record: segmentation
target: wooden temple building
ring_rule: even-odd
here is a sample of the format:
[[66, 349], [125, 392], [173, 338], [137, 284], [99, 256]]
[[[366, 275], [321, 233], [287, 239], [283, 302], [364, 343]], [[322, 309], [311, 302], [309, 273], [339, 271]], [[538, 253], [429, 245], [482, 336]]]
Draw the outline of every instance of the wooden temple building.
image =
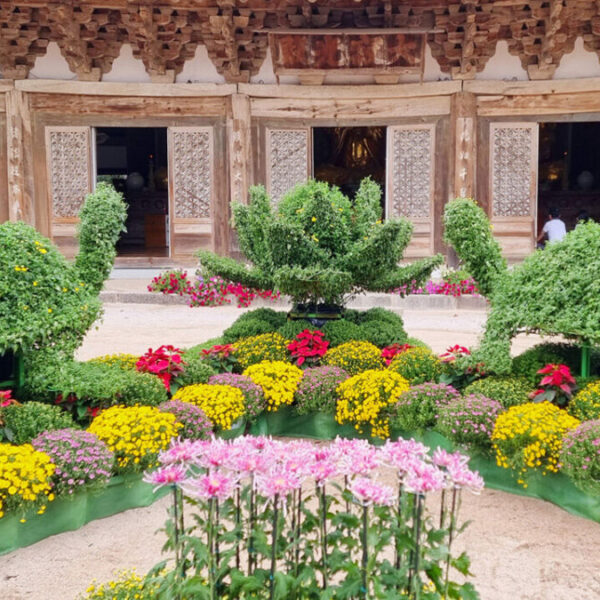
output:
[[130, 206], [128, 231], [119, 248], [121, 264], [166, 264], [187, 261], [200, 246], [224, 253], [235, 252], [235, 240], [229, 225], [231, 201], [244, 201], [250, 184], [264, 183], [275, 203], [289, 188], [310, 177], [325, 179], [352, 194], [360, 178], [370, 173], [383, 187], [385, 216], [405, 216], [416, 225], [409, 258], [445, 251], [441, 218], [445, 203], [457, 196], [473, 196], [487, 210], [508, 259], [519, 260], [532, 251], [549, 206], [558, 206], [569, 229], [582, 211], [600, 219], [600, 0], [0, 0], [0, 220], [25, 220], [50, 237], [69, 255], [75, 251], [76, 216], [83, 198], [101, 178], [122, 189]]

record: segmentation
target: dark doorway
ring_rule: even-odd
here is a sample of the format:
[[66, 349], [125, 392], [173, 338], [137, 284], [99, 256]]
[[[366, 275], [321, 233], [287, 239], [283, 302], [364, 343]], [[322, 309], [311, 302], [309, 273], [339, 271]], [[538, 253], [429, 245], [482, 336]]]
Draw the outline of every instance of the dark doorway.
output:
[[382, 187], [382, 208], [385, 204], [386, 162], [386, 127], [324, 127], [313, 129], [313, 146], [314, 166], [313, 171], [315, 179], [328, 182], [339, 187], [344, 194], [353, 198], [363, 178], [369, 176]]
[[538, 234], [546, 221], [550, 207], [558, 209], [568, 231], [572, 230], [580, 219], [587, 217], [600, 222], [600, 142], [600, 122], [584, 122], [580, 123], [540, 123], [538, 205]]
[[97, 179], [112, 182], [117, 190], [122, 192], [128, 205], [127, 230], [120, 239], [117, 248], [119, 255], [162, 256], [169, 256], [168, 206], [167, 128], [107, 127], [96, 128], [96, 149]]

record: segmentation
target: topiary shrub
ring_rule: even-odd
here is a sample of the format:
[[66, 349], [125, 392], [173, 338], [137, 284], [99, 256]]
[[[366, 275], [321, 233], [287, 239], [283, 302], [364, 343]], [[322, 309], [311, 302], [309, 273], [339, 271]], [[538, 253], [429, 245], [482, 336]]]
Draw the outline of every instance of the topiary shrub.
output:
[[310, 330], [315, 329], [315, 326], [308, 321], [309, 320], [300, 319], [298, 320], [291, 320], [286, 322], [283, 326], [279, 327], [277, 331], [284, 339], [289, 340], [293, 340], [298, 334], [306, 329]]
[[116, 405], [133, 406], [138, 404], [152, 406], [156, 406], [168, 399], [166, 390], [160, 379], [152, 374], [122, 369], [117, 366], [102, 364], [72, 362], [67, 364], [61, 371], [56, 383], [56, 391], [60, 393], [60, 401], [63, 406], [72, 412], [74, 418], [81, 423], [86, 423], [101, 410]]
[[361, 339], [368, 341], [380, 348], [383, 348], [395, 343], [406, 343], [407, 336], [403, 326], [397, 326], [384, 321], [376, 321], [372, 320], [364, 323], [359, 326]]
[[330, 343], [330, 348], [332, 348], [351, 341], [365, 341], [361, 327], [351, 321], [344, 319], [334, 320], [326, 322], [321, 328], [326, 338]]
[[364, 371], [382, 369], [383, 365], [380, 350], [375, 346], [368, 342], [353, 342], [355, 341], [342, 344], [328, 351], [325, 355], [323, 359], [324, 364], [338, 367], [346, 371], [349, 375], [354, 376]]
[[223, 333], [222, 338], [224, 343], [228, 344], [237, 342], [239, 339], [251, 337], [274, 332], [276, 328], [269, 322], [255, 318], [252, 318], [241, 321], [237, 320], [228, 328]]
[[489, 376], [475, 381], [464, 388], [463, 393], [466, 396], [473, 394], [478, 394], [497, 401], [506, 409], [516, 405], [523, 404], [530, 401], [529, 396], [533, 389], [529, 381], [523, 377], [499, 376]]
[[180, 424], [181, 428], [178, 433], [180, 438], [194, 440], [202, 440], [209, 439], [212, 435], [212, 423], [201, 408], [191, 403], [178, 400], [171, 400], [161, 404], [158, 408], [162, 412], [169, 413], [175, 416], [176, 422]]
[[458, 444], [476, 448], [485, 452], [489, 452], [491, 448], [491, 439], [497, 417], [503, 412], [503, 407], [499, 402], [479, 394], [471, 394], [455, 400], [440, 409], [436, 429], [441, 433]]
[[477, 281], [480, 292], [489, 297], [491, 308], [480, 348], [473, 362], [483, 361], [489, 373], [507, 374], [511, 367], [510, 348], [512, 338], [519, 332], [534, 332], [544, 335], [562, 335], [571, 340], [590, 345], [600, 345], [600, 314], [597, 299], [600, 295], [600, 261], [589, 259], [600, 255], [600, 224], [589, 222], [581, 223], [560, 242], [547, 244], [545, 250], [534, 252], [509, 272], [500, 256], [500, 247], [493, 238], [490, 224], [483, 210], [470, 200], [460, 199], [448, 203], [445, 212], [446, 240], [451, 244]]
[[374, 307], [358, 314], [358, 323], [361, 324], [372, 322], [384, 322], [396, 327], [403, 329], [403, 320], [396, 312], [379, 307]]
[[22, 352], [25, 365], [26, 387], [33, 398], [43, 397], [65, 364], [73, 359], [74, 353], [88, 330], [101, 314], [101, 304], [97, 295], [113, 264], [115, 253], [114, 246], [124, 228], [126, 206], [120, 194], [107, 184], [99, 184], [94, 192], [88, 195], [80, 214], [79, 241], [79, 253], [74, 264], [69, 263], [52, 243], [31, 227], [22, 223], [7, 222], [0, 225], [0, 354], [9, 350]]
[[287, 313], [283, 311], [277, 311], [270, 308], [263, 307], [244, 312], [235, 322], [242, 322], [253, 319], [256, 319], [270, 323], [274, 330], [286, 324], [287, 318]]
[[261, 335], [241, 339], [235, 344], [236, 352], [235, 356], [243, 369], [255, 364], [265, 361], [278, 361], [289, 362], [289, 353], [287, 349], [288, 341], [283, 338], [279, 333], [268, 333]]
[[[594, 382], [589, 384], [582, 389], [573, 397], [568, 406], [567, 409], [570, 414], [581, 421], [595, 420], [600, 418], [600, 382]], [[600, 451], [600, 446], [598, 450]]]
[[391, 404], [387, 410], [390, 426], [395, 429], [406, 431], [421, 430], [435, 425], [440, 409], [451, 402], [460, 398], [460, 394], [456, 389], [449, 385], [441, 383], [424, 383], [412, 387], [400, 396], [397, 402]]
[[417, 347], [409, 349], [394, 357], [388, 368], [388, 369], [401, 375], [407, 379], [411, 385], [416, 385], [428, 382], [436, 382], [439, 378], [442, 372], [442, 364], [438, 357], [429, 350], [421, 347]]
[[0, 434], [7, 440], [17, 445], [29, 443], [42, 432], [74, 427], [75, 425], [71, 416], [59, 407], [37, 402], [27, 402], [23, 404], [13, 404], [0, 408]]
[[339, 367], [331, 366], [323, 366], [306, 369], [296, 392], [294, 407], [295, 412], [300, 415], [311, 414], [319, 412], [333, 414], [335, 414], [337, 398], [336, 390], [339, 385], [349, 377], [348, 373]]
[[412, 234], [412, 225], [405, 219], [382, 221], [381, 190], [371, 179], [364, 179], [353, 203], [336, 188], [322, 182], [311, 181], [297, 186], [281, 199], [275, 210], [263, 187], [251, 187], [249, 204], [235, 204], [233, 208], [234, 222], [241, 250], [250, 263], [250, 267], [243, 263], [205, 251], [197, 252], [205, 275], [213, 275], [254, 288], [275, 289], [290, 296], [295, 303], [319, 303], [343, 305], [349, 297], [363, 290], [387, 291], [414, 280], [419, 282], [429, 275], [432, 268], [441, 262], [441, 256], [421, 260], [406, 267], [397, 267]]

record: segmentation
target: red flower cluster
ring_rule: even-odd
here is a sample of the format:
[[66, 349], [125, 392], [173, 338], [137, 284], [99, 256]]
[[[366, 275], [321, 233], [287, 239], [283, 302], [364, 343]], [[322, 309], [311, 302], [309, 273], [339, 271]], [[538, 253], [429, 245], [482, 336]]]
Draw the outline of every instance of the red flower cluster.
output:
[[174, 270], [172, 271], [167, 271], [154, 278], [147, 289], [151, 292], [160, 292], [167, 295], [176, 294], [180, 296], [189, 295], [192, 291], [192, 286], [187, 277], [187, 271]]
[[404, 352], [409, 349], [413, 348], [413, 346], [409, 344], [404, 344], [394, 343], [382, 349], [381, 353], [381, 357], [384, 361], [387, 366], [390, 364], [395, 356]]
[[180, 350], [171, 345], [164, 345], [154, 351], [150, 348], [138, 361], [136, 364], [137, 371], [151, 373], [157, 375], [162, 381], [168, 392], [172, 378], [175, 377], [184, 371], [184, 362], [182, 358]]
[[208, 349], [203, 349], [202, 352], [203, 358], [213, 366], [215, 366], [220, 372], [224, 371], [228, 372], [232, 372], [237, 361], [235, 357], [236, 348], [231, 344], [227, 344], [223, 345], [216, 345]]
[[458, 358], [465, 356], [467, 356], [471, 354], [468, 348], [458, 345], [447, 348], [446, 352], [439, 355], [440, 360], [443, 362], [454, 362]]
[[549, 401], [561, 407], [567, 405], [576, 387], [576, 382], [572, 375], [568, 366], [563, 364], [548, 364], [536, 373], [546, 376], [540, 380], [540, 389], [535, 390], [529, 397], [536, 402]]
[[319, 330], [310, 331], [312, 330], [305, 329], [297, 335], [295, 340], [288, 344], [287, 348], [298, 366], [302, 365], [306, 362], [313, 364], [325, 355], [330, 342], [323, 339], [324, 333]]
[[4, 407], [8, 406], [12, 404], [17, 404], [17, 403], [16, 399], [12, 398], [12, 392], [11, 390], [8, 390], [4, 391], [0, 391], [0, 407]]

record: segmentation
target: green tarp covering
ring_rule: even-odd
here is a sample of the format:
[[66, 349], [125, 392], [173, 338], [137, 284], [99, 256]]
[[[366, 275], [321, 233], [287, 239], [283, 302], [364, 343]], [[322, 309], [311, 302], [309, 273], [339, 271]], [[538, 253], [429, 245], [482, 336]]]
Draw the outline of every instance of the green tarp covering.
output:
[[75, 530], [93, 520], [113, 515], [128, 509], [149, 505], [168, 492], [168, 488], [163, 488], [154, 493], [151, 485], [143, 482], [140, 474], [113, 477], [106, 488], [89, 492], [82, 491], [69, 497], [60, 497], [49, 503], [43, 515], [29, 515], [24, 523], [20, 522], [20, 515], [7, 514], [0, 519], [0, 555], [35, 543], [45, 538], [62, 532]]

